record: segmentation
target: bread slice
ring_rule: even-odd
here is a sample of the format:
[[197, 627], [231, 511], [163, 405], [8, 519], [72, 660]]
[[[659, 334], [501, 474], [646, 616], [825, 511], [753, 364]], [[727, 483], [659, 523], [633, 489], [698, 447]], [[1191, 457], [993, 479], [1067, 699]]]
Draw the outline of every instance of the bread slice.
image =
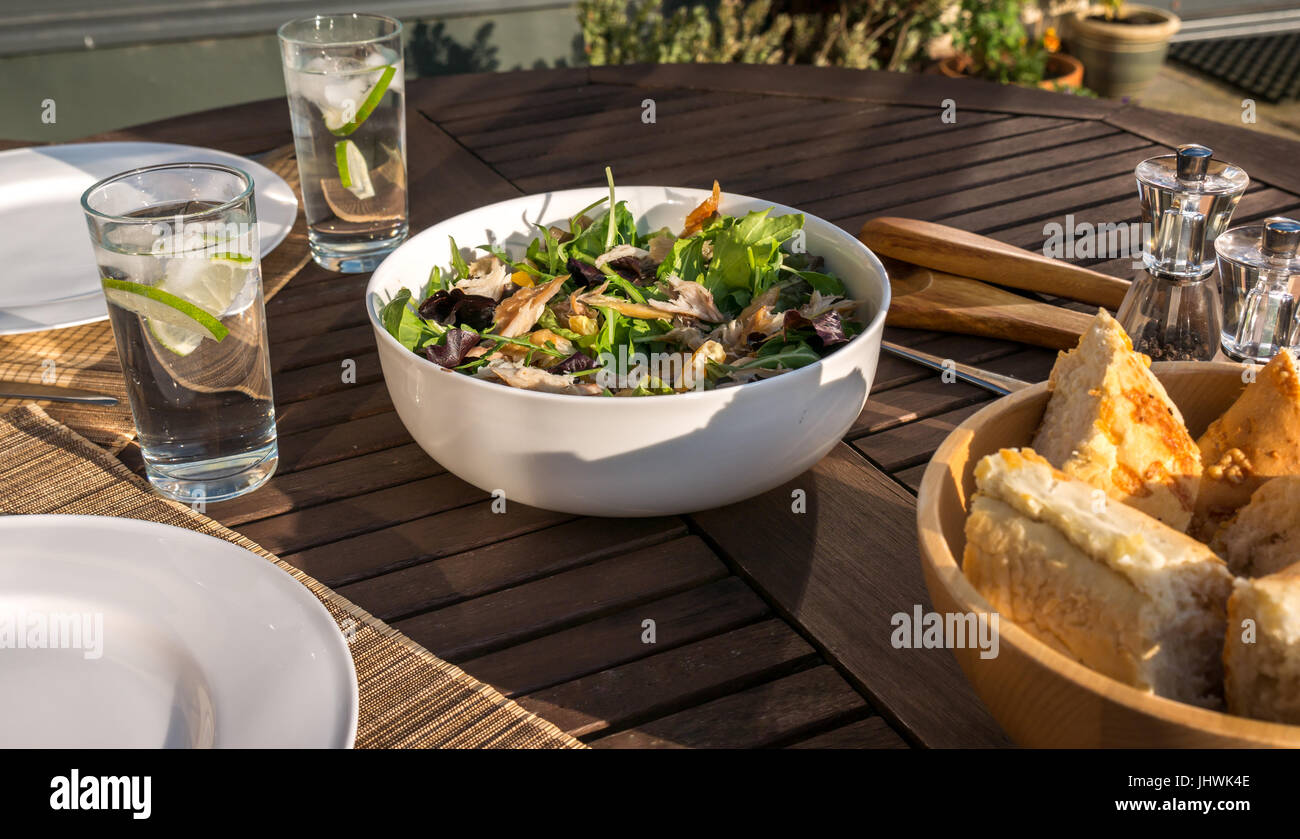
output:
[[1055, 469], [1031, 450], [1004, 450], [982, 459], [976, 469], [977, 487], [967, 524], [963, 573], [1002, 615], [1023, 626], [1032, 634], [1097, 671], [1142, 690], [1209, 707], [1219, 704], [1226, 602], [1233, 582], [1222, 560], [1199, 542]]
[[1294, 566], [1284, 571], [1255, 579], [1238, 579], [1228, 605], [1228, 629], [1224, 652], [1225, 690], [1228, 709], [1233, 714], [1271, 721], [1300, 725], [1300, 567]]
[[1289, 351], [1283, 350], [1270, 361], [1228, 410], [1210, 425], [1198, 442], [1204, 473], [1197, 502], [1197, 535], [1208, 540], [1223, 521], [1248, 502], [1255, 491], [1268, 479], [1279, 476], [1300, 474], [1300, 381], [1295, 360]]
[[1211, 545], [1217, 554], [1226, 560], [1231, 571], [1238, 576], [1254, 577], [1272, 574], [1300, 562], [1300, 474], [1269, 479], [1251, 495], [1250, 502], [1220, 527]]
[[1123, 328], [1102, 309], [1075, 349], [1060, 354], [1048, 380], [1050, 396], [1041, 425], [1031, 445], [1056, 468], [1103, 491], [1108, 495], [1152, 515], [1176, 530], [1185, 531], [1191, 521], [1201, 469], [1200, 453], [1185, 426], [1182, 416], [1150, 369], [1150, 358], [1135, 351]]

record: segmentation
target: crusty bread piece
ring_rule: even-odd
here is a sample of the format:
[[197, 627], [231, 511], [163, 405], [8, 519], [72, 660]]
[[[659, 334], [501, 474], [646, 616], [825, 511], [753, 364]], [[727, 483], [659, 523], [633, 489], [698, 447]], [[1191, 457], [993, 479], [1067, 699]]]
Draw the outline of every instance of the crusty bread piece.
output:
[[967, 522], [963, 570], [968, 579], [1000, 612], [1046, 642], [1110, 677], [1162, 696], [1211, 707], [1219, 703], [1226, 602], [1233, 582], [1222, 560], [1197, 541], [1055, 469], [1031, 450], [1004, 450], [982, 459], [976, 469], [977, 487]]
[[1289, 351], [1283, 349], [1263, 369], [1228, 410], [1210, 425], [1198, 442], [1204, 471], [1196, 506], [1197, 522], [1194, 534], [1208, 541], [1222, 522], [1250, 500], [1251, 496], [1266, 480], [1277, 476], [1300, 474], [1300, 381], [1295, 360]]
[[1276, 573], [1300, 561], [1300, 474], [1269, 479], [1253, 493], [1248, 504], [1220, 527], [1211, 545], [1217, 554], [1226, 560], [1231, 571], [1238, 576], [1256, 577]]
[[1076, 348], [1059, 356], [1049, 379], [1050, 395], [1044, 417], [1031, 446], [1060, 470], [1105, 491], [1108, 495], [1152, 515], [1173, 528], [1184, 532], [1191, 520], [1201, 468], [1200, 455], [1179, 411], [1149, 368], [1150, 358], [1135, 351], [1127, 334], [1111, 316], [1101, 309]]
[[1253, 579], [1238, 579], [1228, 605], [1228, 628], [1224, 652], [1225, 690], [1228, 710], [1236, 715], [1300, 725], [1300, 567], [1293, 566], [1279, 573]]

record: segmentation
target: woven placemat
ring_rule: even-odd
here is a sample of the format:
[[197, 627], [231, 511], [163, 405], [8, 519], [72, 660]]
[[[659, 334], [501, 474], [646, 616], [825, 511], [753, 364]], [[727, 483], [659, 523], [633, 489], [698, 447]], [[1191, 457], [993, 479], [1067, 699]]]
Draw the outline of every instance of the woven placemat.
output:
[[351, 636], [350, 647], [358, 679], [360, 703], [356, 747], [361, 748], [483, 747], [502, 748], [582, 748], [582, 744], [458, 668], [443, 661], [407, 637], [242, 536], [186, 506], [161, 497], [112, 456], [66, 426], [55, 421], [39, 407], [30, 403], [0, 417], [0, 514], [83, 514], [142, 519], [198, 531], [233, 543], [266, 558], [306, 586], [323, 603], [344, 634]]
[[[106, 320], [83, 326], [0, 337], [0, 380], [55, 384], [110, 394], [118, 398], [118, 405], [110, 407], [49, 402], [45, 406], [50, 415], [97, 444], [115, 452], [131, 441], [135, 433], [111, 326]], [[259, 162], [286, 180], [298, 197], [300, 210], [285, 240], [261, 261], [264, 295], [269, 301], [306, 263], [310, 257], [305, 219], [301, 209], [298, 169], [292, 145], [286, 145], [263, 156]], [[25, 400], [0, 400], [0, 415], [17, 407]]]

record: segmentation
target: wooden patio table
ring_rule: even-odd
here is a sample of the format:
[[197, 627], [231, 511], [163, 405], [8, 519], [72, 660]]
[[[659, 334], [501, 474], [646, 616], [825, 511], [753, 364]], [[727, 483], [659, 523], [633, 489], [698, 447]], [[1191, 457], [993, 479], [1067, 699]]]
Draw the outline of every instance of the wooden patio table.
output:
[[[628, 520], [582, 518], [513, 505], [494, 515], [488, 496], [444, 471], [411, 441], [388, 401], [363, 303], [367, 275], [339, 275], [308, 263], [267, 307], [282, 448], [279, 472], [265, 488], [236, 501], [209, 506], [208, 513], [289, 561], [428, 647], [595, 747], [944, 747], [1008, 745], [1007, 738], [970, 689], [949, 651], [893, 648], [891, 616], [928, 608], [915, 539], [915, 493], [925, 464], [946, 434], [992, 395], [883, 356], [867, 406], [841, 443], [817, 466], [787, 485], [745, 503], [680, 517]], [[1234, 222], [1254, 220], [1300, 207], [1300, 144], [1241, 129], [1113, 102], [931, 76], [802, 67], [660, 65], [568, 69], [444, 77], [407, 83], [411, 215], [414, 231], [476, 206], [528, 193], [602, 184], [607, 163], [621, 184], [711, 185], [799, 207], [854, 232], [875, 214], [934, 220], [1040, 250], [1046, 223], [1136, 221], [1138, 206], [1132, 171], [1137, 162], [1183, 142], [1203, 142], [1253, 176]], [[91, 138], [175, 141], [254, 156], [292, 141], [286, 101], [277, 99], [185, 116]], [[1047, 376], [1054, 353], [1003, 341], [890, 328], [888, 339], [1034, 381]], [[1084, 262], [1115, 276], [1132, 277], [1130, 259]], [[356, 361], [356, 383], [341, 381], [343, 359]], [[791, 509], [795, 489], [806, 491], [806, 513]], [[642, 638], [646, 620], [655, 621], [655, 644]]]

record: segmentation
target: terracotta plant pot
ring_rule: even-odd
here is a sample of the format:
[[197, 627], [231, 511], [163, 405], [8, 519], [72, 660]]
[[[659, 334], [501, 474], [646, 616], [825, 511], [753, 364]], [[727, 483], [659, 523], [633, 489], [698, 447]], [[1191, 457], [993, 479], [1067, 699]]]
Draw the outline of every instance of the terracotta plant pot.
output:
[[1103, 13], [1096, 6], [1086, 14], [1075, 14], [1070, 20], [1066, 37], [1071, 52], [1082, 60], [1086, 68], [1084, 84], [1104, 96], [1132, 96], [1141, 92], [1152, 80], [1164, 62], [1170, 38], [1180, 29], [1180, 18], [1168, 11], [1135, 4], [1125, 4], [1121, 10], [1121, 21], [1107, 21], [1094, 18]]
[[[1082, 85], [1085, 73], [1085, 67], [1078, 59], [1070, 55], [1055, 53], [1048, 58], [1044, 79], [1037, 83], [1039, 87], [1050, 90], [1062, 87], [1078, 87]], [[938, 67], [940, 73], [951, 78], [973, 77], [968, 71], [970, 60], [965, 56], [958, 55], [948, 57], [941, 60]]]

